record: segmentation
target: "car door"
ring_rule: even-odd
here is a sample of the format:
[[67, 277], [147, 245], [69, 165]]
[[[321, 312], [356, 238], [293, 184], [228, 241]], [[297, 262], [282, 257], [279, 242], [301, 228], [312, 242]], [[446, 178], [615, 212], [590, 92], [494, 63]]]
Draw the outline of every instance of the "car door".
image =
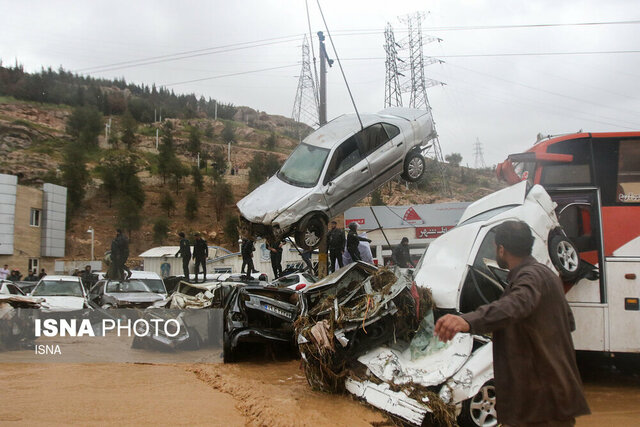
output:
[[374, 188], [377, 188], [398, 174], [402, 172], [405, 148], [405, 144], [402, 132], [399, 128], [391, 124], [385, 123], [378, 123], [364, 129], [361, 133], [361, 137], [362, 151], [365, 155], [370, 167]]
[[350, 137], [343, 142], [334, 150], [327, 170], [323, 179], [323, 191], [331, 216], [339, 215], [373, 190], [373, 183], [369, 165], [366, 158], [361, 155], [360, 132]]

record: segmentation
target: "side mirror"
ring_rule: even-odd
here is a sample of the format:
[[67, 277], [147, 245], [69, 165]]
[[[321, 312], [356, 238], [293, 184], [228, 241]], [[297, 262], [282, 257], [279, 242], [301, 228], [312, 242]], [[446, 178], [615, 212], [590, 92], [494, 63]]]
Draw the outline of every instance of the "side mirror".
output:
[[332, 180], [327, 184], [327, 188], [326, 192], [328, 195], [332, 195], [334, 193], [335, 189], [335, 185]]

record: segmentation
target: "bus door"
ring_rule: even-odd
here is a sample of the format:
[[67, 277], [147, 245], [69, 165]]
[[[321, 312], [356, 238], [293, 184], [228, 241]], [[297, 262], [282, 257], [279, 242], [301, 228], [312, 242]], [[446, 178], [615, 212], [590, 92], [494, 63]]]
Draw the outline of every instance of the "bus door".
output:
[[548, 190], [551, 197], [557, 204], [556, 212], [559, 221], [567, 236], [574, 244], [580, 255], [581, 263], [579, 276], [576, 282], [566, 284], [566, 295], [569, 302], [606, 303], [604, 262], [602, 249], [603, 245], [601, 227], [599, 189], [592, 188], [567, 188]]

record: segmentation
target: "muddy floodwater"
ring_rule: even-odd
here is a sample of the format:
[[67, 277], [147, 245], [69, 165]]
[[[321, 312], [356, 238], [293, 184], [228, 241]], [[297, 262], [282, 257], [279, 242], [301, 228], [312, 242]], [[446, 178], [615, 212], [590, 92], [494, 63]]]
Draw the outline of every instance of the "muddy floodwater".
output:
[[[133, 364], [115, 363], [93, 364], [45, 364], [3, 363], [0, 370], [0, 386], [5, 404], [0, 405], [0, 422], [21, 425], [70, 424], [84, 425], [113, 424], [160, 425], [293, 426], [343, 426], [392, 425], [382, 413], [347, 396], [338, 396], [312, 391], [307, 384], [298, 360], [275, 359], [267, 355], [233, 364]], [[612, 367], [597, 363], [581, 365], [587, 397], [594, 415], [578, 419], [578, 426], [639, 425], [640, 415], [640, 375], [624, 374]]]

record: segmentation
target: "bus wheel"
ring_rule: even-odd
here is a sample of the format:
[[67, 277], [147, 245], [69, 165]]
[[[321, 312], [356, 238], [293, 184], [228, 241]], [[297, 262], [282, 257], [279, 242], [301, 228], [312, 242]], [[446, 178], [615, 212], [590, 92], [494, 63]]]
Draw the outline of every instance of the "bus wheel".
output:
[[566, 281], [572, 281], [578, 279], [580, 260], [579, 255], [577, 250], [573, 243], [566, 237], [562, 235], [556, 235], [551, 238], [549, 246], [550, 257], [553, 264], [559, 272], [562, 279]]

